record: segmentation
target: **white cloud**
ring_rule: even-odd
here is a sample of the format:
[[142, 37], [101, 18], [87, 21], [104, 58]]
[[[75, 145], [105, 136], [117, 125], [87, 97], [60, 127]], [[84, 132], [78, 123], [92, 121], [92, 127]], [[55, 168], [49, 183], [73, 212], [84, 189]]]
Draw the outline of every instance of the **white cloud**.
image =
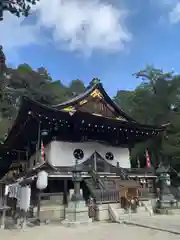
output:
[[179, 0], [161, 0], [158, 2], [162, 5], [164, 5], [168, 6], [176, 4], [178, 1]]
[[157, 7], [164, 9], [164, 8], [172, 6], [176, 4], [179, 0], [149, 0], [150, 4], [151, 4]]
[[[160, 6], [164, 9], [166, 9], [169, 22], [172, 24], [176, 24], [176, 23], [180, 22], [180, 0], [161, 0], [157, 3], [159, 3], [159, 7]], [[155, 0], [150, 0], [153, 1]]]
[[7, 51], [15, 49], [32, 44], [39, 44], [44, 43], [45, 40], [48, 44], [47, 38], [43, 38], [43, 30], [52, 30], [51, 40], [58, 48], [65, 48], [66, 50], [77, 51], [81, 51], [90, 53], [94, 50], [111, 51], [124, 50], [125, 44], [131, 40], [131, 35], [125, 27], [124, 22], [127, 16], [127, 12], [112, 5], [104, 1], [98, 0], [41, 0], [34, 10], [38, 11], [37, 22], [31, 25], [23, 24], [23, 19], [19, 19], [7, 13], [4, 17], [4, 21], [0, 22], [0, 26], [1, 38], [1, 42]]
[[169, 14], [169, 18], [171, 23], [174, 24], [180, 22], [180, 2], [179, 2], [175, 4]]
[[165, 24], [166, 25], [168, 23], [174, 24], [179, 22], [180, 20], [180, 0], [149, 0], [151, 4], [152, 4], [157, 7], [162, 11], [161, 14], [162, 14], [159, 19], [159, 23], [161, 24]]
[[19, 58], [17, 52], [17, 50], [21, 47], [27, 46], [31, 44], [33, 44], [37, 42], [37, 32], [38, 34], [36, 27], [27, 25], [25, 26], [21, 23], [23, 23], [23, 19], [22, 18], [20, 19], [11, 14], [7, 12], [5, 12], [4, 16], [4, 20], [0, 22], [0, 45], [4, 45], [3, 46], [7, 59], [11, 61], [10, 62], [15, 64], [18, 62]]

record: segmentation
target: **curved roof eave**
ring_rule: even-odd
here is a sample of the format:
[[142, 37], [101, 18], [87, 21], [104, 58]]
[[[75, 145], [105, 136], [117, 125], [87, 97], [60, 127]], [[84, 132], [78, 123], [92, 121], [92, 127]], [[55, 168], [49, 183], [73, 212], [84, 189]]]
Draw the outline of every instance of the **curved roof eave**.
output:
[[127, 120], [133, 122], [137, 122], [134, 119], [129, 116], [122, 110], [120, 108], [109, 96], [103, 87], [102, 83], [96, 83], [98, 84], [94, 84], [91, 88], [89, 88], [83, 93], [75, 97], [70, 100], [63, 102], [59, 104], [54, 105], [51, 107], [58, 109], [56, 108], [61, 109], [70, 106], [71, 104], [75, 104], [79, 101], [81, 101], [85, 99], [88, 95], [96, 89], [97, 89], [101, 92], [105, 99], [108, 103], [110, 105], [115, 109], [116, 113], [123, 117]]
[[77, 112], [72, 116], [70, 116], [68, 112], [62, 111], [61, 109], [53, 108], [30, 99], [27, 97], [22, 97], [20, 106], [19, 111], [12, 127], [8, 134], [8, 135], [4, 142], [1, 146], [0, 148], [1, 150], [6, 148], [6, 144], [8, 146], [11, 141], [12, 138], [16, 137], [21, 130], [20, 129], [24, 127], [28, 121], [31, 119], [29, 113], [31, 110], [40, 114], [46, 112], [47, 110], [47, 116], [51, 116], [53, 115], [58, 118], [67, 118], [67, 116], [70, 118], [74, 118], [75, 116], [75, 120], [80, 117], [81, 118], [89, 119], [91, 116], [96, 122], [96, 118], [101, 123], [101, 119], [108, 124], [112, 125], [112, 122], [119, 125], [126, 127], [142, 128], [145, 130], [155, 130], [161, 132], [165, 130], [167, 126], [169, 126], [170, 123], [165, 124], [160, 126], [147, 125], [136, 122], [122, 122], [118, 120], [114, 119], [110, 119], [100, 116], [96, 116], [89, 113], [81, 112]]
[[[31, 104], [31, 108], [33, 108], [33, 106], [39, 107], [41, 109], [49, 111], [52, 113], [59, 113], [65, 115], [63, 116], [69, 115], [69, 113], [60, 109], [59, 109], [49, 106], [43, 104], [30, 99], [27, 97], [23, 97], [22, 104], [22, 106], [25, 105]], [[162, 125], [156, 126], [158, 125], [152, 125], [142, 124], [134, 120], [135, 121], [125, 122], [120, 122], [119, 120], [113, 119], [109, 119], [105, 117], [101, 116], [97, 116], [93, 115], [94, 118], [99, 118], [105, 119], [119, 123], [127, 125], [129, 124], [133, 126], [138, 126], [143, 127], [148, 130], [149, 129], [154, 129], [152, 128], [162, 131], [160, 130], [164, 130], [168, 125], [169, 127], [170, 123], [167, 123]], [[83, 112], [79, 113], [80, 114], [83, 114], [88, 116], [93, 114]], [[74, 115], [78, 114], [78, 111]], [[106, 91], [105, 93], [107, 94]], [[107, 96], [109, 97], [108, 94]], [[111, 98], [110, 100], [112, 101]]]

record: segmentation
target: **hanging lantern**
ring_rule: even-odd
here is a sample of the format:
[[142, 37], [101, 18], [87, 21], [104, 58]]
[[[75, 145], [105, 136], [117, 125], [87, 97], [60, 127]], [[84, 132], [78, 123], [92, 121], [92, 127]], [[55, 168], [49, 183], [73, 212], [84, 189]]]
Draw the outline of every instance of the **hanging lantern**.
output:
[[42, 129], [44, 130], [41, 130], [41, 136], [44, 137], [48, 135], [48, 131], [46, 129]]
[[46, 188], [48, 184], [48, 173], [44, 171], [40, 171], [37, 176], [36, 187], [40, 190], [42, 190]]
[[59, 130], [58, 125], [55, 125], [54, 130], [57, 131]]
[[169, 174], [165, 174], [166, 182], [166, 183], [169, 187], [171, 185], [171, 181], [170, 176]]
[[9, 186], [7, 185], [5, 185], [4, 191], [4, 195], [7, 196], [9, 192]]

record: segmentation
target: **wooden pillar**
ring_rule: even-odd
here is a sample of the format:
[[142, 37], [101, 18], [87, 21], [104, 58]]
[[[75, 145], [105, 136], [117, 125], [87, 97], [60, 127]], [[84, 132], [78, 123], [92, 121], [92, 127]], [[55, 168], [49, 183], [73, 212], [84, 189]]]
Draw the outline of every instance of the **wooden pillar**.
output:
[[133, 146], [132, 142], [131, 144], [130, 142], [128, 147], [129, 151], [129, 158], [130, 164], [130, 168], [132, 168], [132, 164], [131, 153]]
[[3, 205], [3, 184], [0, 183], [0, 205]]
[[37, 219], [40, 220], [40, 211], [41, 197], [41, 191], [38, 192], [38, 196], [37, 209]]
[[97, 171], [97, 155], [95, 154], [93, 155], [94, 167], [94, 171]]
[[67, 205], [68, 201], [67, 199], [68, 193], [68, 180], [66, 179], [64, 179], [64, 191], [63, 204], [66, 205]]
[[153, 192], [156, 196], [157, 195], [157, 191], [156, 182], [156, 178], [153, 178], [152, 180], [152, 184]]
[[27, 162], [25, 171], [28, 171], [26, 170], [30, 169], [31, 165], [30, 167], [30, 160], [28, 156], [28, 150], [26, 150], [25, 154], [26, 152], [26, 164]]
[[1, 214], [0, 212], [1, 216], [0, 223], [0, 228], [3, 229], [5, 228], [5, 213], [6, 213], [5, 209], [1, 209]]
[[5, 225], [6, 213], [9, 208], [8, 206], [7, 208], [7, 195], [4, 194], [6, 194], [5, 189], [5, 184], [3, 183], [4, 184], [0, 184], [1, 192], [1, 201], [0, 212], [1, 210], [0, 214], [1, 218], [0, 216], [0, 228], [3, 229], [5, 228]]

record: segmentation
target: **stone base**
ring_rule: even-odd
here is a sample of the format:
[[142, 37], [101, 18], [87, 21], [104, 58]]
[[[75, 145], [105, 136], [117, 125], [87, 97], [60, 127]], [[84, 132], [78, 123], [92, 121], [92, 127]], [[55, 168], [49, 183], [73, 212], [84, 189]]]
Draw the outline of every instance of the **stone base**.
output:
[[77, 227], [81, 225], [89, 225], [87, 224], [92, 223], [92, 219], [90, 217], [88, 220], [84, 222], [82, 221], [75, 221], [77, 222], [71, 221], [71, 222], [66, 219], [61, 222], [64, 226], [69, 227]]
[[[109, 204], [100, 204], [96, 206], [96, 211], [95, 220], [98, 221], [107, 221], [111, 219], [110, 217], [109, 210]], [[121, 207], [120, 203], [112, 203], [111, 206], [115, 209], [120, 209]]]
[[70, 201], [67, 208], [66, 207], [65, 214], [65, 220], [62, 221], [62, 224], [68, 227], [75, 227], [81, 225], [81, 224], [86, 225], [90, 223], [92, 223], [92, 219], [90, 218], [89, 217], [88, 211], [88, 207], [86, 206], [84, 201], [80, 201], [76, 202]]
[[[50, 220], [48, 221], [55, 220], [63, 220], [65, 218], [64, 214], [65, 210], [65, 206], [63, 205], [49, 205], [45, 206], [41, 206], [40, 209], [40, 220], [43, 221]], [[37, 217], [37, 208], [34, 208], [33, 211], [33, 216], [36, 217]]]
[[167, 202], [160, 202], [161, 209], [162, 208], [167, 209], [165, 208], [170, 209], [172, 208], [172, 209], [177, 207], [177, 203], [175, 202], [171, 203]]
[[171, 208], [167, 209], [169, 208], [165, 208], [163, 209], [157, 209], [157, 213], [159, 214], [166, 215], [180, 215], [180, 209], [169, 209]]

